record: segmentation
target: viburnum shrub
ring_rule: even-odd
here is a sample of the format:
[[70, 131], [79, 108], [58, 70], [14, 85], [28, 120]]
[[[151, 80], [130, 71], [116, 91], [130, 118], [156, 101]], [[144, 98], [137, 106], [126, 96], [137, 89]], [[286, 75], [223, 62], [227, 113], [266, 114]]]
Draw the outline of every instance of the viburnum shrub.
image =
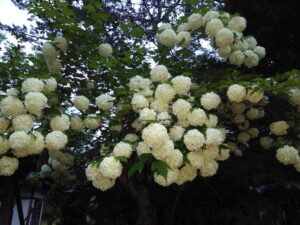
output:
[[[217, 172], [221, 161], [227, 160], [232, 153], [240, 157], [246, 148], [257, 142], [265, 149], [277, 148], [276, 159], [285, 165], [294, 165], [295, 169], [300, 172], [299, 142], [298, 123], [296, 117], [300, 107], [299, 73], [295, 71], [266, 79], [262, 78], [252, 79], [241, 77], [224, 81], [223, 77], [218, 78], [221, 82], [210, 82], [202, 81], [187, 72], [182, 74], [172, 74], [169, 68], [159, 63], [146, 70], [143, 76], [136, 74], [125, 85], [113, 87], [106, 93], [85, 96], [84, 91], [70, 96], [67, 103], [53, 97], [57, 91], [62, 66], [58, 58], [61, 52], [67, 52], [67, 40], [62, 37], [56, 37], [53, 42], [44, 44], [42, 51], [51, 75], [48, 79], [29, 78], [24, 79], [20, 88], [7, 90], [6, 95], [1, 102], [0, 133], [0, 176], [11, 176], [18, 168], [19, 160], [29, 155], [36, 155], [47, 149], [50, 156], [48, 163], [41, 167], [41, 177], [51, 177], [58, 181], [65, 177], [69, 181], [76, 179], [69, 171], [74, 162], [72, 140], [81, 137], [88, 147], [90, 141], [96, 141], [104, 135], [102, 127], [109, 131], [107, 144], [98, 149], [89, 162], [85, 162], [87, 179], [97, 188], [103, 191], [112, 188], [120, 176], [132, 177], [136, 173], [142, 173], [145, 167], [150, 168], [154, 182], [162, 186], [174, 184], [181, 185], [196, 178], [214, 176]], [[249, 68], [256, 66], [266, 53], [264, 48], [257, 45], [255, 38], [251, 36], [244, 37], [242, 33], [246, 27], [246, 19], [240, 16], [232, 16], [225, 12], [209, 11], [204, 15], [196, 13], [188, 17], [187, 22], [178, 25], [175, 32], [171, 24], [162, 23], [156, 36], [160, 48], [187, 48], [196, 32], [201, 31], [211, 38], [212, 46], [217, 49], [219, 56], [229, 60], [230, 65], [244, 65]], [[287, 117], [288, 121], [268, 113], [269, 108], [278, 101], [284, 101], [293, 112]], [[101, 43], [98, 49], [100, 56], [109, 60], [113, 58], [113, 47], [107, 43]], [[91, 79], [86, 88], [92, 92], [95, 88]], [[82, 138], [89, 134], [90, 139]]]

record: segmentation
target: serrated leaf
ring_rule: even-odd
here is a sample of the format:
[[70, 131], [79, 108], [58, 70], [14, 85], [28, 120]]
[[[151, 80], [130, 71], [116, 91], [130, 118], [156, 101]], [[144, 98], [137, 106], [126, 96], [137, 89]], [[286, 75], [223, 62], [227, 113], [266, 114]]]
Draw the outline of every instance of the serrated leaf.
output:
[[131, 36], [138, 38], [139, 38], [143, 37], [144, 33], [144, 32], [141, 28], [137, 27], [138, 28], [135, 28], [130, 32]]
[[169, 167], [167, 163], [163, 161], [159, 160], [155, 161], [151, 164], [151, 171], [154, 172], [155, 172], [160, 175], [164, 177], [165, 178], [167, 178], [168, 170]]
[[126, 162], [128, 162], [128, 158], [124, 156], [118, 156], [114, 158], [116, 158], [116, 159], [122, 162], [128, 163]]

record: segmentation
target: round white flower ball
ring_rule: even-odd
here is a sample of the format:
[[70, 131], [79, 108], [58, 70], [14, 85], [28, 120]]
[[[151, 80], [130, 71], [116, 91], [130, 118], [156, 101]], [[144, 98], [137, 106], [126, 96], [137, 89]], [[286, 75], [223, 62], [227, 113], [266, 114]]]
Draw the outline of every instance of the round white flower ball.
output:
[[272, 146], [273, 140], [271, 137], [264, 136], [266, 137], [261, 137], [260, 139], [260, 143], [263, 148], [267, 150], [268, 148], [269, 150]]
[[136, 93], [135, 93], [132, 98], [131, 103], [133, 110], [137, 111], [141, 109], [145, 108], [149, 106], [149, 102], [147, 98], [140, 94]]
[[84, 119], [84, 123], [85, 127], [91, 130], [93, 130], [97, 129], [100, 125], [101, 121], [96, 114], [90, 114], [87, 116], [88, 117]]
[[1, 106], [1, 113], [5, 116], [15, 116], [19, 115], [24, 114], [26, 110], [25, 109], [23, 104], [21, 100], [20, 101], [17, 97], [11, 96], [7, 96], [2, 100], [0, 104]]
[[40, 80], [36, 78], [29, 78], [24, 81], [23, 81], [22, 85], [22, 89], [21, 89], [23, 93], [32, 92], [41, 92], [43, 90], [44, 86], [44, 85], [43, 81]]
[[152, 148], [159, 148], [165, 144], [169, 139], [168, 133], [166, 128], [162, 125], [158, 123], [152, 123], [142, 130], [142, 138], [147, 145]]
[[239, 103], [243, 101], [246, 95], [246, 88], [242, 86], [237, 84], [234, 84], [230, 86], [227, 91], [227, 96], [231, 102], [234, 102]]
[[189, 152], [187, 155], [187, 159], [188, 159], [192, 167], [196, 169], [200, 169], [203, 165], [204, 163], [204, 157], [202, 153], [203, 152]]
[[100, 171], [104, 176], [108, 178], [115, 179], [121, 175], [123, 167], [119, 160], [118, 160], [113, 156], [108, 156], [110, 157], [105, 157], [101, 162], [99, 166]]
[[251, 136], [249, 137], [254, 138], [258, 137], [259, 133], [259, 130], [256, 128], [251, 128], [247, 130], [247, 133]]
[[98, 51], [100, 56], [104, 57], [108, 57], [112, 56], [113, 51], [112, 46], [108, 43], [103, 43], [99, 45]]
[[233, 43], [234, 39], [234, 35], [232, 31], [230, 29], [226, 28], [223, 28], [219, 30], [218, 31], [216, 34], [215, 38], [215, 42], [218, 47], [223, 47], [229, 45], [231, 45]]
[[45, 139], [43, 135], [39, 132], [36, 131], [32, 133], [33, 142], [30, 148], [30, 154], [39, 154], [44, 150], [45, 146]]
[[169, 106], [168, 102], [162, 101], [159, 99], [155, 99], [155, 100], [151, 102], [150, 107], [152, 109], [156, 111], [157, 112], [165, 112], [169, 111]]
[[[294, 88], [290, 90], [289, 93], [289, 98], [292, 104], [296, 106], [300, 106], [300, 89], [296, 88]], [[0, 119], [1, 121], [1, 117]], [[1, 128], [1, 124], [0, 126]]]
[[57, 48], [59, 48], [61, 51], [66, 52], [67, 50], [67, 41], [64, 37], [60, 36], [57, 36], [54, 40], [53, 42]]
[[85, 126], [83, 121], [80, 117], [76, 116], [74, 117], [72, 117], [70, 121], [70, 126], [72, 130], [79, 131], [79, 132], [83, 130]]
[[137, 155], [140, 157], [142, 154], [146, 154], [151, 153], [150, 147], [143, 142], [139, 142], [136, 148]]
[[288, 123], [285, 121], [276, 121], [278, 122], [274, 122], [270, 124], [270, 129], [271, 133], [278, 136], [285, 135], [287, 134], [287, 131], [289, 127]]
[[3, 117], [0, 117], [0, 134], [1, 134], [5, 133], [8, 127], [10, 122], [9, 121], [9, 120]]
[[96, 102], [95, 102], [98, 108], [104, 111], [108, 111], [109, 110], [113, 107], [114, 103], [113, 104], [114, 97], [113, 97], [108, 94], [102, 94], [96, 98]]
[[26, 151], [30, 146], [32, 142], [32, 140], [30, 136], [24, 131], [17, 131], [13, 133], [12, 133], [9, 138], [9, 143], [11, 148], [16, 151]]
[[233, 103], [232, 105], [231, 103], [231, 108], [232, 112], [236, 114], [240, 114], [244, 112], [246, 109], [246, 105], [242, 103]]
[[203, 95], [202, 96], [200, 100], [202, 106], [207, 110], [216, 109], [219, 105], [221, 103], [221, 99], [219, 95], [213, 92], [208, 92], [210, 93], [207, 93]]
[[153, 82], [161, 82], [167, 80], [170, 76], [170, 75], [167, 68], [163, 65], [156, 65], [151, 71], [150, 73], [151, 79]]
[[31, 130], [34, 124], [34, 121], [32, 115], [28, 114], [22, 114], [24, 115], [20, 115], [13, 118], [12, 123], [15, 131], [27, 131]]
[[171, 29], [172, 29], [172, 25], [169, 23], [160, 23], [158, 27], [158, 30]]
[[205, 160], [203, 165], [201, 166], [200, 171], [200, 175], [203, 177], [209, 177], [215, 175], [218, 169], [218, 163], [214, 160]]
[[172, 106], [172, 110], [173, 114], [177, 116], [177, 118], [186, 118], [186, 117], [188, 114], [191, 108], [192, 107], [190, 103], [183, 99], [178, 99]]
[[112, 153], [115, 157], [119, 157], [122, 156], [128, 158], [130, 157], [133, 151], [132, 146], [129, 144], [125, 142], [118, 142], [120, 143], [116, 144], [113, 150], [113, 153]]
[[76, 96], [73, 101], [74, 106], [79, 110], [85, 111], [89, 108], [90, 102], [88, 98], [82, 95], [78, 95], [80, 96]]
[[46, 61], [49, 72], [56, 74], [59, 74], [60, 76], [61, 72], [62, 65], [60, 61], [55, 59], [56, 60], [47, 61], [47, 63]]
[[174, 89], [171, 85], [167, 84], [161, 84], [159, 85], [158, 85], [155, 91], [155, 98], [160, 100], [161, 101], [168, 102], [172, 100], [175, 96], [176, 93]]
[[175, 184], [181, 185], [186, 182], [189, 181], [190, 181], [194, 180], [197, 175], [197, 170], [190, 165], [187, 164], [179, 170], [178, 178], [175, 182], [177, 183]]
[[243, 32], [246, 27], [246, 21], [244, 17], [238, 16], [233, 17], [231, 20], [230, 20], [228, 24], [228, 28], [234, 31], [239, 32]]
[[193, 109], [193, 111], [188, 113], [187, 118], [189, 124], [193, 126], [202, 126], [207, 120], [207, 116], [204, 110], [199, 108], [195, 108], [197, 109]]
[[258, 65], [259, 59], [258, 55], [254, 53], [254, 52], [250, 50], [246, 50], [244, 53], [245, 57], [244, 58], [244, 63], [246, 67], [251, 68]]
[[166, 159], [166, 162], [171, 169], [175, 169], [179, 168], [182, 165], [183, 161], [183, 155], [181, 151], [177, 149], [173, 149], [173, 150], [167, 152], [167, 155], [165, 161]]
[[177, 32], [180, 33], [181, 31], [185, 31], [189, 30], [188, 23], [183, 23], [179, 25], [177, 29]]
[[70, 125], [70, 120], [68, 116], [63, 114], [64, 115], [60, 115], [53, 117], [55, 118], [52, 118], [50, 122], [50, 126], [53, 131], [65, 131], [69, 129]]
[[0, 155], [3, 154], [5, 154], [9, 149], [10, 148], [9, 141], [5, 138], [1, 136], [0, 137]]
[[206, 34], [211, 37], [215, 37], [217, 32], [221, 29], [224, 28], [223, 22], [219, 19], [216, 18], [212, 19], [206, 24], [205, 31]]
[[167, 126], [171, 124], [171, 115], [167, 112], [160, 112], [157, 116], [156, 120], [157, 118], [157, 120], [160, 124], [167, 125]]
[[190, 16], [189, 15], [188, 22], [188, 28], [194, 30], [198, 29], [202, 26], [203, 22], [203, 20], [201, 14], [195, 13], [193, 14]]
[[146, 123], [148, 121], [154, 121], [156, 118], [156, 112], [154, 110], [147, 108], [145, 108], [141, 110], [139, 114], [139, 118], [138, 118], [142, 123]]
[[230, 56], [229, 59], [230, 64], [235, 65], [242, 65], [240, 64], [244, 63], [245, 56], [243, 52], [239, 50], [235, 50], [237, 51], [233, 51]]
[[260, 117], [260, 111], [256, 108], [253, 108], [249, 109], [246, 113], [246, 115], [249, 120], [253, 120], [261, 118]]
[[205, 138], [203, 134], [199, 131], [195, 129], [191, 129], [193, 130], [189, 130], [184, 136], [184, 143], [188, 150], [192, 151], [196, 151], [201, 150], [201, 149], [205, 142]]
[[221, 47], [218, 49], [218, 53], [220, 57], [227, 58], [225, 59], [229, 58], [232, 50], [230, 46], [228, 45]]
[[184, 48], [188, 47], [188, 46], [191, 42], [192, 39], [191, 36], [190, 32], [184, 31], [182, 31], [178, 33], [178, 41], [176, 42], [181, 43], [180, 46]]
[[169, 133], [170, 139], [174, 141], [180, 141], [182, 139], [185, 129], [183, 127], [179, 126], [177, 126], [175, 125], [174, 127], [170, 128]]
[[157, 37], [157, 41], [161, 44], [167, 46], [171, 46], [175, 44], [178, 40], [178, 36], [177, 35], [173, 29], [165, 29], [165, 30], [158, 34]]
[[209, 114], [208, 118], [205, 122], [205, 124], [208, 128], [212, 128], [217, 126], [218, 122], [218, 117], [216, 115], [210, 114]]
[[44, 94], [36, 92], [29, 92], [29, 93], [25, 95], [25, 101], [24, 103], [28, 112], [33, 113], [31, 114], [39, 115], [43, 109], [44, 109], [46, 105], [48, 100], [46, 96]]
[[299, 155], [298, 150], [291, 146], [285, 145], [277, 150], [276, 155], [277, 160], [283, 164], [286, 165], [295, 164], [298, 160], [299, 162]]
[[217, 129], [213, 128], [208, 128], [206, 131], [206, 139], [205, 143], [208, 145], [217, 145], [217, 146], [222, 144], [224, 141], [224, 137], [221, 131]]
[[256, 39], [252, 36], [249, 36], [245, 38], [245, 41], [247, 41], [249, 48], [249, 49], [253, 50], [257, 45], [257, 43]]
[[261, 101], [264, 97], [264, 91], [260, 90], [254, 91], [256, 90], [248, 90], [246, 96], [246, 100], [247, 100], [251, 103], [255, 104]]
[[248, 133], [244, 132], [240, 132], [242, 133], [239, 133], [237, 138], [240, 142], [245, 143], [249, 141], [251, 137]]
[[264, 47], [260, 46], [256, 46], [253, 50], [253, 51], [259, 58], [260, 59], [264, 58], [266, 54], [266, 51]]
[[203, 22], [206, 23], [207, 23], [211, 20], [219, 17], [220, 16], [219, 12], [215, 11], [208, 11], [203, 17]]
[[19, 160], [13, 157], [2, 156], [0, 159], [0, 176], [9, 176], [13, 175], [18, 168], [19, 164]]
[[192, 82], [191, 83], [191, 79], [188, 77], [180, 75], [175, 77], [171, 80], [172, 85], [176, 92], [176, 94], [181, 95], [186, 95], [190, 91]]
[[57, 88], [57, 82], [55, 78], [50, 78], [45, 80], [44, 81], [44, 85], [43, 92], [52, 92], [56, 90]]
[[240, 124], [244, 123], [246, 119], [244, 115], [245, 114], [236, 114], [233, 118], [233, 120], [232, 121], [236, 124]]
[[68, 142], [68, 137], [61, 131], [52, 131], [52, 132], [47, 134], [45, 139], [46, 147], [48, 150], [55, 151], [63, 149]]
[[167, 177], [165, 178], [164, 176], [160, 175], [155, 172], [154, 175], [154, 181], [158, 184], [164, 187], [168, 186], [174, 183], [178, 178], [178, 171], [176, 170], [168, 170]]
[[49, 43], [45, 43], [43, 46], [42, 51], [44, 58], [48, 61], [52, 61], [56, 60], [57, 56], [57, 52], [55, 48], [52, 44]]

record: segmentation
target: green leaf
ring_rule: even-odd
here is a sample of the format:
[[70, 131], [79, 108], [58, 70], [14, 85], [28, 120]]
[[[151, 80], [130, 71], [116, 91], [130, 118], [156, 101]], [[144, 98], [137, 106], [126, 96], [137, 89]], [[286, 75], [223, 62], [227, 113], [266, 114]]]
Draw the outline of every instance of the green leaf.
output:
[[122, 162], [127, 163], [128, 162], [128, 158], [124, 156], [119, 156], [114, 158], [116, 158], [116, 159]]
[[141, 38], [143, 37], [144, 33], [144, 32], [141, 28], [137, 27], [138, 28], [134, 28], [130, 33], [132, 37]]
[[200, 1], [197, 0], [186, 0], [187, 4], [191, 6], [197, 5], [196, 4]]
[[151, 171], [154, 172], [155, 172], [160, 175], [164, 177], [165, 178], [167, 178], [168, 170], [169, 167], [167, 163], [163, 161], [159, 160], [155, 161], [151, 164]]
[[149, 153], [145, 154], [142, 154], [139, 159], [139, 160], [134, 163], [131, 167], [128, 172], [128, 177], [132, 177], [137, 171], [140, 173], [143, 171], [145, 164], [148, 160], [152, 158], [152, 155]]

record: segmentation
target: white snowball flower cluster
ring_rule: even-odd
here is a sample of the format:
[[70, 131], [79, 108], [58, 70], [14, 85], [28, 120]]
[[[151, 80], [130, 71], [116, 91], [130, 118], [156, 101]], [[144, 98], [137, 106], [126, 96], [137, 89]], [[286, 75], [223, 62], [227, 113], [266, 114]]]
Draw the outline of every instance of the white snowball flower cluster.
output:
[[139, 142], [136, 148], [137, 155], [140, 156], [143, 154], [146, 154], [151, 153], [150, 147], [146, 144], [143, 142]]
[[191, 87], [191, 83], [192, 83], [190, 78], [185, 76], [180, 75], [175, 77], [171, 80], [172, 86], [175, 90], [177, 95], [185, 95], [190, 91]]
[[0, 159], [0, 176], [9, 176], [13, 175], [18, 168], [19, 167], [19, 163], [18, 159], [17, 159], [13, 157], [2, 156]]
[[108, 57], [112, 56], [113, 51], [112, 46], [108, 43], [103, 43], [99, 45], [98, 51], [100, 56], [104, 57]]
[[264, 97], [264, 91], [260, 90], [254, 91], [256, 90], [248, 90], [246, 96], [246, 100], [253, 104], [255, 104], [261, 101]]
[[0, 155], [3, 154], [5, 154], [10, 148], [10, 147], [9, 143], [7, 139], [1, 136], [0, 137]]
[[40, 80], [36, 78], [29, 78], [24, 81], [23, 81], [22, 85], [22, 89], [21, 89], [23, 93], [32, 92], [41, 92], [43, 90], [44, 86], [44, 85], [43, 81]]
[[1, 113], [5, 116], [15, 116], [23, 114], [26, 112], [25, 108], [21, 100], [20, 100], [16, 97], [12, 96], [8, 96], [3, 99], [2, 100], [0, 104], [1, 108]]
[[227, 96], [230, 101], [234, 102], [239, 103], [243, 101], [246, 95], [246, 88], [242, 86], [237, 84], [234, 84], [230, 86], [227, 91]]
[[85, 111], [89, 108], [90, 102], [88, 98], [82, 95], [78, 95], [80, 96], [76, 96], [73, 101], [74, 106], [79, 110]]
[[53, 42], [56, 47], [62, 51], [65, 52], [67, 51], [67, 41], [64, 37], [60, 36], [57, 36], [54, 40]]
[[56, 90], [57, 88], [57, 82], [55, 78], [50, 78], [45, 80], [44, 81], [44, 85], [43, 92], [52, 92]]
[[151, 71], [150, 73], [151, 79], [153, 82], [162, 82], [166, 80], [170, 77], [170, 75], [167, 68], [163, 65], [156, 65]]
[[79, 132], [83, 130], [85, 126], [83, 121], [80, 117], [76, 116], [74, 117], [72, 117], [70, 121], [70, 126], [72, 130], [79, 131]]
[[224, 24], [223, 23], [220, 19], [215, 18], [213, 19], [212, 19], [206, 24], [205, 31], [206, 34], [211, 37], [215, 37], [217, 32], [221, 29], [224, 28]]
[[161, 33], [157, 33], [156, 38], [159, 43], [166, 46], [171, 46], [178, 42], [178, 37], [176, 33], [173, 29], [164, 29]]
[[29, 93], [25, 95], [25, 99], [24, 103], [28, 112], [29, 112], [36, 115], [40, 115], [41, 111], [46, 107], [48, 100], [46, 96], [44, 94], [36, 92], [29, 92]]
[[205, 142], [205, 138], [203, 134], [199, 131], [196, 129], [191, 129], [193, 130], [189, 130], [184, 136], [184, 143], [186, 146], [188, 150], [193, 151], [197, 151], [201, 150], [201, 149]]
[[172, 113], [178, 117], [176, 118], [183, 118], [185, 119], [189, 112], [191, 108], [192, 107], [190, 103], [183, 99], [178, 99], [172, 106]]
[[289, 99], [291, 103], [295, 106], [300, 107], [300, 89], [298, 88], [294, 88], [290, 90], [289, 93]]
[[90, 164], [86, 169], [86, 175], [88, 180], [91, 181], [94, 187], [101, 190], [101, 191], [105, 191], [113, 187], [115, 183], [115, 179], [112, 179], [104, 176], [101, 172], [99, 168], [95, 165]]
[[286, 145], [278, 149], [276, 153], [276, 157], [278, 161], [285, 165], [289, 165], [294, 164], [300, 160], [299, 153], [297, 149], [291, 146]]
[[133, 110], [138, 111], [141, 109], [149, 106], [149, 102], [147, 98], [146, 99], [143, 95], [136, 93], [135, 93], [132, 98], [131, 103]]
[[145, 108], [141, 110], [139, 114], [139, 118], [137, 119], [139, 119], [141, 123], [145, 124], [149, 121], [154, 121], [156, 118], [156, 112], [154, 110], [147, 108]]
[[30, 131], [32, 128], [34, 124], [34, 120], [32, 115], [28, 114], [22, 114], [24, 115], [20, 115], [13, 118], [12, 123], [15, 131]]
[[114, 97], [113, 97], [108, 94], [102, 94], [96, 98], [96, 104], [98, 108], [104, 111], [106, 111], [110, 110], [113, 106]]
[[121, 163], [113, 156], [108, 156], [103, 159], [100, 164], [99, 167], [100, 172], [106, 177], [110, 178], [111, 179], [115, 179], [121, 175], [122, 171], [123, 168]]
[[101, 121], [99, 117], [100, 116], [98, 116], [95, 114], [90, 114], [84, 119], [84, 123], [85, 127], [91, 130], [93, 130], [97, 129], [100, 125]]
[[180, 45], [180, 46], [184, 48], [188, 47], [191, 42], [192, 39], [191, 36], [190, 32], [184, 31], [180, 31], [178, 34], [178, 41], [177, 41]]
[[220, 96], [213, 92], [208, 92], [210, 93], [207, 93], [203, 95], [202, 96], [200, 100], [201, 101], [201, 105], [207, 110], [216, 109], [219, 105], [221, 103], [221, 99]]
[[2, 134], [6, 132], [8, 127], [9, 127], [10, 122], [9, 120], [5, 118], [0, 116], [0, 134]]
[[45, 43], [43, 47], [42, 52], [47, 64], [48, 69], [51, 73], [60, 74], [61, 74], [61, 64], [57, 59], [60, 50], [64, 52], [66, 52], [67, 48], [67, 43], [66, 39], [60, 36], [57, 36], [53, 42], [53, 46], [51, 43]]
[[192, 14], [191, 16], [189, 16], [187, 25], [189, 29], [194, 30], [199, 29], [203, 24], [203, 20], [202, 15], [198, 13], [196, 13]]
[[65, 131], [69, 129], [70, 125], [70, 118], [66, 115], [62, 114], [64, 115], [59, 115], [52, 118], [50, 122], [50, 126], [53, 131]]
[[145, 143], [152, 148], [159, 148], [166, 144], [166, 143], [169, 139], [168, 133], [166, 128], [162, 125], [158, 123], [153, 123], [144, 128], [142, 132], [142, 137]]
[[288, 123], [285, 121], [276, 121], [278, 122], [274, 122], [270, 124], [270, 129], [271, 133], [278, 136], [285, 135], [286, 135], [288, 131], [287, 131], [289, 127]]
[[273, 139], [269, 137], [265, 136], [266, 137], [261, 137], [260, 139], [260, 143], [263, 148], [266, 149], [266, 150], [271, 148], [272, 147]]
[[176, 93], [174, 89], [171, 85], [167, 84], [162, 84], [158, 85], [155, 91], [155, 99], [158, 99], [164, 102], [170, 102], [174, 98]]
[[65, 148], [65, 146], [68, 142], [68, 136], [66, 135], [61, 131], [52, 131], [51, 133], [47, 134], [45, 139], [46, 147], [48, 150], [57, 151]]
[[118, 157], [122, 156], [128, 158], [130, 157], [133, 151], [132, 146], [129, 144], [125, 142], [118, 142], [120, 143], [116, 144], [113, 150], [113, 156]]

